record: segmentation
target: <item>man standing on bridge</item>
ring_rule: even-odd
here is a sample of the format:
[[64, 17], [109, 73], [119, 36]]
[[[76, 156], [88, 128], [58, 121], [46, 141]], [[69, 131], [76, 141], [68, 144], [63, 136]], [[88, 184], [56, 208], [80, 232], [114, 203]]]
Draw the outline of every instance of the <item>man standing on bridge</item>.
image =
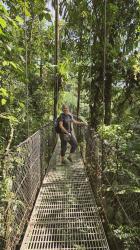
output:
[[[78, 143], [77, 145], [77, 141], [73, 133], [72, 132], [72, 128], [73, 128], [72, 124], [81, 125], [88, 125], [84, 122], [81, 122], [74, 119], [72, 115], [69, 111], [69, 107], [67, 105], [63, 105], [62, 108], [63, 114], [62, 112], [59, 118], [59, 122], [60, 134], [59, 132], [61, 143], [61, 163], [64, 164], [68, 164], [69, 162], [73, 162], [73, 155], [76, 150]], [[69, 155], [67, 159], [66, 160], [65, 155], [67, 148], [67, 144], [68, 142], [71, 146], [70, 154]]]

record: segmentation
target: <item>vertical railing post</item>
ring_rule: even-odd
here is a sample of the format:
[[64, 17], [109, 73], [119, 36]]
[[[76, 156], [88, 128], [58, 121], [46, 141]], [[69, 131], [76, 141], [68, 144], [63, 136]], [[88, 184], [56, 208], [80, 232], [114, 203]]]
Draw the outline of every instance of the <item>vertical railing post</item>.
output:
[[96, 192], [97, 202], [100, 201], [102, 195], [101, 194], [101, 189], [102, 183], [101, 185], [102, 173], [101, 159], [100, 144], [100, 143], [98, 135], [96, 135], [94, 141], [95, 139], [95, 163], [96, 179]]
[[45, 156], [44, 141], [44, 135], [45, 137], [44, 132], [44, 128], [41, 128], [40, 131], [40, 167], [41, 165], [40, 169], [41, 183], [45, 174], [44, 160]]
[[100, 143], [98, 135], [92, 128], [88, 128], [88, 130], [86, 136], [86, 158], [85, 156], [86, 160], [87, 171], [89, 175], [91, 182], [92, 187], [96, 197], [97, 201], [97, 203], [100, 198], [101, 192], [101, 175], [102, 171], [101, 171], [100, 150]]
[[86, 138], [86, 161], [87, 171], [89, 175], [91, 182], [92, 188], [93, 186], [94, 191], [96, 190], [95, 181], [95, 165], [94, 161], [95, 159], [94, 155], [95, 153], [94, 151], [95, 145], [94, 146], [95, 141], [93, 140], [94, 136], [94, 130], [90, 128], [88, 128], [87, 134], [85, 140]]

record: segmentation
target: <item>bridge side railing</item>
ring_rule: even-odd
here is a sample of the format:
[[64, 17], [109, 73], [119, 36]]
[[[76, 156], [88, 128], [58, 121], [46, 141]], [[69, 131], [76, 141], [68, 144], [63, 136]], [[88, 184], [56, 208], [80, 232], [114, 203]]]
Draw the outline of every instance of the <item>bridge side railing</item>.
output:
[[6, 160], [8, 168], [8, 172], [10, 183], [9, 182], [10, 187], [9, 200], [3, 204], [3, 216], [4, 236], [3, 235], [4, 240], [3, 249], [10, 250], [15, 249], [23, 233], [25, 227], [28, 222], [29, 216], [33, 207], [35, 200], [44, 176], [47, 170], [50, 158], [51, 158], [52, 152], [55, 146], [56, 140], [53, 124], [48, 124], [40, 129], [26, 140], [17, 146], [16, 150], [9, 153]]
[[[138, 238], [138, 234], [140, 203], [140, 198], [137, 180], [136, 181], [134, 177], [138, 175], [138, 166], [135, 161], [124, 154], [118, 144], [112, 145], [107, 141], [100, 137], [92, 128], [88, 127], [80, 127], [77, 132], [78, 139], [82, 156], [85, 164], [88, 175], [90, 179], [94, 194], [95, 194], [96, 200], [100, 208], [100, 212], [104, 219], [108, 234], [108, 238], [111, 238], [112, 244], [111, 242], [110, 248], [122, 250], [127, 243], [131, 247], [127, 249], [137, 249], [140, 243]], [[121, 241], [118, 236], [122, 234], [124, 238]]]

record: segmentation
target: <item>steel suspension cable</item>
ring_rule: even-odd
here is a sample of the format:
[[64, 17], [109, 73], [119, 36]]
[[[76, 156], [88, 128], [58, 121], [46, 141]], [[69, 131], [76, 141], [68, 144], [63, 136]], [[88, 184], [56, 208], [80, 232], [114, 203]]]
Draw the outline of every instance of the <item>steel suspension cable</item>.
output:
[[24, 32], [25, 48], [25, 76], [26, 92], [26, 113], [27, 129], [27, 134], [29, 138], [30, 131], [29, 116], [29, 91], [28, 76], [28, 50], [27, 35], [27, 24], [26, 9], [26, 0], [24, 0]]
[[104, 100], [105, 101], [104, 97], [104, 93], [106, 78], [106, 58], [107, 42], [107, 0], [104, 0], [104, 47], [103, 62], [103, 85], [102, 90], [103, 106], [103, 124], [104, 122], [105, 108], [105, 104]]
[[[92, 49], [93, 43], [92, 28], [92, 24], [93, 10], [93, 6], [92, 4], [91, 9], [90, 26], [91, 26], [90, 31], [90, 52], [89, 50], [90, 56], [90, 96], [91, 94], [92, 85], [91, 87], [92, 84], [92, 62], [93, 64], [92, 59]], [[90, 103], [91, 101], [91, 96], [90, 98]]]
[[102, 152], [101, 162], [102, 166], [101, 173], [103, 172], [104, 164], [104, 136], [103, 132], [104, 126], [105, 107], [105, 99], [104, 95], [105, 91], [104, 92], [106, 80], [106, 54], [107, 44], [106, 46], [107, 42], [107, 0], [104, 0], [104, 37], [103, 54], [103, 72], [102, 89], [102, 119], [101, 128], [101, 132]]

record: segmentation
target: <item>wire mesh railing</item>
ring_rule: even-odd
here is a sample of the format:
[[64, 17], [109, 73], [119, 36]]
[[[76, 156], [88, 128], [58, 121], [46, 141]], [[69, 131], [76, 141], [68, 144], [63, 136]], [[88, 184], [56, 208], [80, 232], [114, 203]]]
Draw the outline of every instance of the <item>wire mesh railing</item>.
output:
[[32, 210], [38, 192], [44, 176], [47, 170], [50, 158], [56, 142], [55, 131], [54, 133], [53, 123], [47, 125], [40, 129], [26, 140], [19, 145], [14, 152], [10, 152], [6, 158], [7, 169], [7, 174], [10, 187], [9, 197], [8, 201], [4, 201], [1, 207], [1, 224], [3, 227], [3, 244], [1, 244], [1, 248], [8, 250], [8, 249], [12, 250], [15, 249], [23, 233], [25, 227], [28, 222], [29, 216]]
[[118, 144], [111, 146], [109, 142], [100, 137], [99, 134], [89, 127], [85, 128], [81, 127], [77, 132], [77, 136], [80, 144], [80, 148], [91, 183], [98, 205], [101, 207], [100, 211], [104, 218], [105, 224], [108, 234], [108, 238], [110, 238], [110, 249], [117, 249], [121, 250], [126, 249], [139, 249], [139, 234], [138, 230], [140, 221], [139, 222], [140, 201], [140, 197], [138, 185], [138, 178], [136, 177], [138, 174], [138, 166], [135, 161], [131, 159], [121, 152], [121, 148]]
[[58, 142], [54, 152], [55, 154], [56, 166], [54, 170], [52, 167], [45, 177], [38, 196], [22, 243], [21, 250], [33, 249], [48, 250], [81, 250], [91, 250], [96, 249], [105, 250], [109, 250], [108, 244], [106, 238], [102, 225], [102, 222], [99, 216], [98, 209], [94, 197], [82, 160], [78, 151], [76, 153], [74, 162], [68, 166], [63, 166], [59, 164], [58, 152], [60, 152], [60, 140]]

